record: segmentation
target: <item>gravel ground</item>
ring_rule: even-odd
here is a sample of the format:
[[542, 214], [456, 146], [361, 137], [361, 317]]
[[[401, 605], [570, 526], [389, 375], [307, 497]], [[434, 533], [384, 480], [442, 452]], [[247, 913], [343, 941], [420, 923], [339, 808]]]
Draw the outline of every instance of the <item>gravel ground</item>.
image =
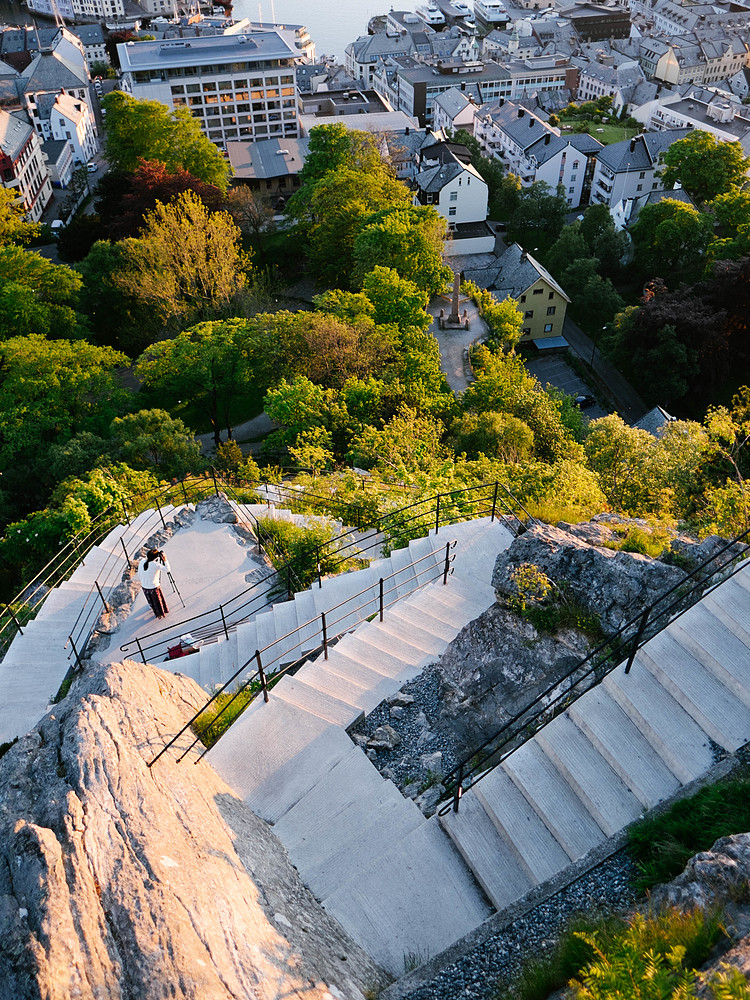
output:
[[402, 706], [392, 705], [387, 701], [381, 702], [352, 733], [368, 737], [380, 726], [388, 724], [400, 735], [402, 741], [391, 751], [383, 749], [370, 752], [370, 757], [377, 768], [403, 791], [411, 783], [422, 784], [432, 776], [420, 761], [423, 756], [441, 752], [443, 774], [457, 765], [463, 749], [449, 734], [433, 731], [431, 727], [440, 714], [441, 704], [439, 674], [433, 666], [427, 666], [419, 676], [406, 683], [400, 692], [414, 698], [413, 704]]
[[521, 971], [526, 959], [550, 953], [558, 935], [575, 915], [583, 913], [593, 914], [627, 910], [633, 906], [636, 899], [631, 883], [635, 873], [635, 864], [625, 851], [621, 851], [586, 875], [508, 926], [504, 931], [480, 944], [455, 963], [447, 967], [432, 981], [407, 995], [406, 1000], [456, 1000], [460, 997], [469, 1000], [497, 1000], [498, 992], [509, 987]]

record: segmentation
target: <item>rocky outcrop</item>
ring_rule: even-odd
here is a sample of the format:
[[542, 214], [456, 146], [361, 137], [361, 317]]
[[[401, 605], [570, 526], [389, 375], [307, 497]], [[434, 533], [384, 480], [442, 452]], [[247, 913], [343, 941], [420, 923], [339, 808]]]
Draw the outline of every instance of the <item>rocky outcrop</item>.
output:
[[[750, 832], [718, 839], [709, 851], [700, 853], [691, 858], [682, 874], [668, 884], [657, 886], [651, 892], [650, 906], [656, 908], [671, 905], [684, 909], [699, 907], [705, 910], [723, 910], [723, 925], [726, 935], [717, 955], [702, 969], [704, 985], [713, 973], [734, 968], [750, 981]], [[715, 996], [704, 989], [699, 995]]]
[[269, 827], [253, 815], [207, 764], [190, 757], [178, 765], [175, 753], [168, 753], [150, 770], [146, 763], [205, 701], [205, 694], [192, 680], [131, 662], [95, 668], [77, 681], [65, 700], [0, 760], [0, 997], [4, 1000], [91, 998], [101, 1000], [173, 998], [277, 1000], [281, 997], [354, 998], [383, 984], [383, 974], [320, 907], [304, 887]]
[[641, 609], [652, 603], [654, 599], [684, 579], [685, 571], [644, 555], [598, 547], [561, 528], [537, 523], [521, 536], [505, 551], [498, 556], [491, 582], [501, 599], [518, 592], [511, 575], [521, 564], [528, 563], [536, 566], [555, 582], [565, 581], [576, 599], [598, 615], [605, 631], [616, 632]]

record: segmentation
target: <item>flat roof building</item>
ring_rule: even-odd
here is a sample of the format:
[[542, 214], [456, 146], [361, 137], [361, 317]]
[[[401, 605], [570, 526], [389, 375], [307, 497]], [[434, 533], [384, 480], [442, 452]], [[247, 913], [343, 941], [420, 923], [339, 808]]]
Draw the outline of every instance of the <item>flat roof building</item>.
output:
[[264, 139], [283, 136], [296, 137], [299, 133], [295, 71], [296, 52], [276, 30], [203, 37], [180, 40], [127, 43], [117, 45], [123, 76], [123, 88], [139, 99], [158, 101], [172, 109], [185, 106], [199, 120], [206, 135], [220, 146], [237, 139]]

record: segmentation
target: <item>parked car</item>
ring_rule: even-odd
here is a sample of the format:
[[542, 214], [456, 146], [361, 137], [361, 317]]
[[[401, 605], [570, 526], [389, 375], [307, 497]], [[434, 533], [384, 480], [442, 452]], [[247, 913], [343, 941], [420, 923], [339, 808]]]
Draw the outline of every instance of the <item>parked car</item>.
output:
[[576, 396], [574, 401], [576, 405], [583, 409], [596, 404], [596, 400], [592, 395], [580, 394]]
[[87, 165], [87, 169], [89, 173], [93, 174], [94, 173], [98, 170], [98, 165], [94, 162], [89, 162]]

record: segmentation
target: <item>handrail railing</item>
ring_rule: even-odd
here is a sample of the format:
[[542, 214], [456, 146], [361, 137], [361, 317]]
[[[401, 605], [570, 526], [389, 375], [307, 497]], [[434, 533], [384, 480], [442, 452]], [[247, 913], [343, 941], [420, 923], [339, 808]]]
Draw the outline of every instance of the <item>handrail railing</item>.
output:
[[[326, 557], [327, 572], [332, 572], [353, 559], [365, 559], [375, 548], [380, 556], [384, 535], [391, 530], [394, 540], [408, 544], [409, 540], [434, 532], [460, 518], [490, 516], [493, 521], [500, 516], [509, 519], [511, 527], [534, 518], [504, 483], [494, 482], [454, 490], [420, 499], [371, 519], [363, 535], [360, 528], [352, 527], [318, 546], [316, 556], [318, 568], [322, 557]], [[258, 613], [278, 600], [277, 594], [285, 590], [289, 600], [294, 594], [289, 578], [299, 580], [297, 563], [290, 560], [214, 608], [178, 622], [143, 633], [121, 646], [119, 651], [127, 653], [137, 648], [143, 662], [167, 653], [167, 645], [180, 631], [189, 632], [198, 640], [206, 641], [223, 635], [228, 638], [229, 630], [248, 621]], [[223, 483], [234, 502], [241, 508], [245, 505], [227, 483]], [[254, 522], [254, 530], [257, 534], [258, 519], [245, 511], [247, 517]], [[293, 589], [305, 589], [306, 584]], [[318, 584], [322, 583], [319, 569]]]
[[[750, 528], [724, 545], [600, 644], [563, 676], [556, 679], [485, 741], [466, 755], [443, 779], [444, 791], [441, 799], [444, 803], [438, 811], [441, 816], [452, 810], [458, 812], [462, 794], [475, 785], [581, 696], [598, 684], [612, 671], [625, 662], [625, 674], [629, 673], [639, 649], [709, 593], [741, 569], [750, 548], [744, 541], [750, 534]], [[728, 552], [730, 556], [705, 576], [706, 568]], [[727, 567], [732, 567], [730, 572], [723, 574]]]
[[[258, 666], [254, 673], [242, 680], [202, 734], [197, 736], [176, 760], [180, 762], [227, 713], [232, 705], [255, 683], [260, 684], [253, 697], [262, 692], [265, 702], [269, 702], [269, 689], [283, 676], [299, 667], [319, 650], [327, 661], [329, 647], [345, 634], [376, 615], [383, 621], [386, 610], [405, 596], [442, 577], [445, 586], [452, 571], [456, 540], [447, 542], [438, 567], [436, 561], [439, 550], [428, 553], [407, 566], [402, 567], [387, 576], [378, 578], [377, 596], [371, 594], [377, 585], [373, 583], [331, 608], [275, 639], [264, 647], [255, 651], [166, 744], [147, 765], [151, 767], [169, 750], [222, 695], [229, 691], [253, 662]], [[429, 560], [433, 565], [414, 573], [414, 580], [405, 584], [395, 582], [398, 576]], [[334, 619], [329, 616], [367, 593], [373, 596]], [[291, 639], [295, 640], [279, 649], [263, 662], [264, 654]], [[297, 652], [305, 644], [308, 649], [288, 663], [285, 658]], [[195, 761], [201, 759], [208, 749], [208, 745]], [[332, 626], [340, 626], [336, 632], [331, 632]], [[319, 629], [321, 642], [316, 643]], [[430, 573], [429, 579], [419, 579]], [[395, 593], [393, 600], [386, 599]], [[386, 589], [385, 583], [393, 583]]]

